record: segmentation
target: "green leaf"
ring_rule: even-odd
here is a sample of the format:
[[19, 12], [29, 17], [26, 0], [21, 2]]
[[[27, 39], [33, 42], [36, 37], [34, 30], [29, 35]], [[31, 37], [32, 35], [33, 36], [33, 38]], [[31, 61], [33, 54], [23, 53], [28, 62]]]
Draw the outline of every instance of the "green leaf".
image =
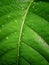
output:
[[33, 0], [27, 1], [27, 2], [12, 0], [0, 0], [0, 65], [49, 65], [49, 1], [47, 0], [48, 1], [44, 0], [46, 1], [38, 0], [40, 1], [34, 0], [37, 2], [33, 2]]

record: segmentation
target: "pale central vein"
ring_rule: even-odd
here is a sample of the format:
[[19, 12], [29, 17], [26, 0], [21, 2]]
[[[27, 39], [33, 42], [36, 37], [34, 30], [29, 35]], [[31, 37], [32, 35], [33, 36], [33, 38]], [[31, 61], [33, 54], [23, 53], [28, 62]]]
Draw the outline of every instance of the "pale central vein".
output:
[[20, 45], [21, 41], [22, 32], [23, 28], [26, 17], [26, 16], [31, 5], [33, 1], [34, 0], [31, 0], [31, 1], [28, 7], [24, 16], [23, 15], [23, 20], [20, 30], [19, 40], [18, 43], [18, 54], [17, 65], [19, 64], [19, 56], [20, 54], [19, 55], [20, 50], [20, 46], [21, 44]]

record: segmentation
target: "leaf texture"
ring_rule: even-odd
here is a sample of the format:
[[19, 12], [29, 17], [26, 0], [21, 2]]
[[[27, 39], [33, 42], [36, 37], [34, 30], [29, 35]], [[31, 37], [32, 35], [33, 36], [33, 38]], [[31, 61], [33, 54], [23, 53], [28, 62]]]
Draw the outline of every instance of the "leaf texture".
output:
[[0, 65], [49, 65], [49, 1], [47, 0], [48, 1], [44, 0], [46, 1], [38, 0], [39, 1], [35, 0], [36, 1], [31, 0], [26, 2], [14, 0], [0, 0]]

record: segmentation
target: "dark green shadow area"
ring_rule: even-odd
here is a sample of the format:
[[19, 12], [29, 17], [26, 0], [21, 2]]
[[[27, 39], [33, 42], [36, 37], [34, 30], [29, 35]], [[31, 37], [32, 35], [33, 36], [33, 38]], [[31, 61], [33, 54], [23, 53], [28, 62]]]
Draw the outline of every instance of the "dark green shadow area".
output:
[[39, 1], [49, 2], [49, 0], [35, 0], [36, 2]]

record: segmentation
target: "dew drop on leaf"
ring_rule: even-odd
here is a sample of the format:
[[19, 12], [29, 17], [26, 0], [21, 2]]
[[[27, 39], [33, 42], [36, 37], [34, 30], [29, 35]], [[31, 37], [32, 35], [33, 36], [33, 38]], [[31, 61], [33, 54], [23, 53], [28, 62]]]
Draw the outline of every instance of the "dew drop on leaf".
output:
[[15, 23], [17, 23], [17, 20], [15, 20]]
[[8, 37], [5, 38], [8, 39]]
[[4, 25], [1, 26], [4, 27]]
[[15, 32], [14, 32], [15, 34], [17, 33]]

